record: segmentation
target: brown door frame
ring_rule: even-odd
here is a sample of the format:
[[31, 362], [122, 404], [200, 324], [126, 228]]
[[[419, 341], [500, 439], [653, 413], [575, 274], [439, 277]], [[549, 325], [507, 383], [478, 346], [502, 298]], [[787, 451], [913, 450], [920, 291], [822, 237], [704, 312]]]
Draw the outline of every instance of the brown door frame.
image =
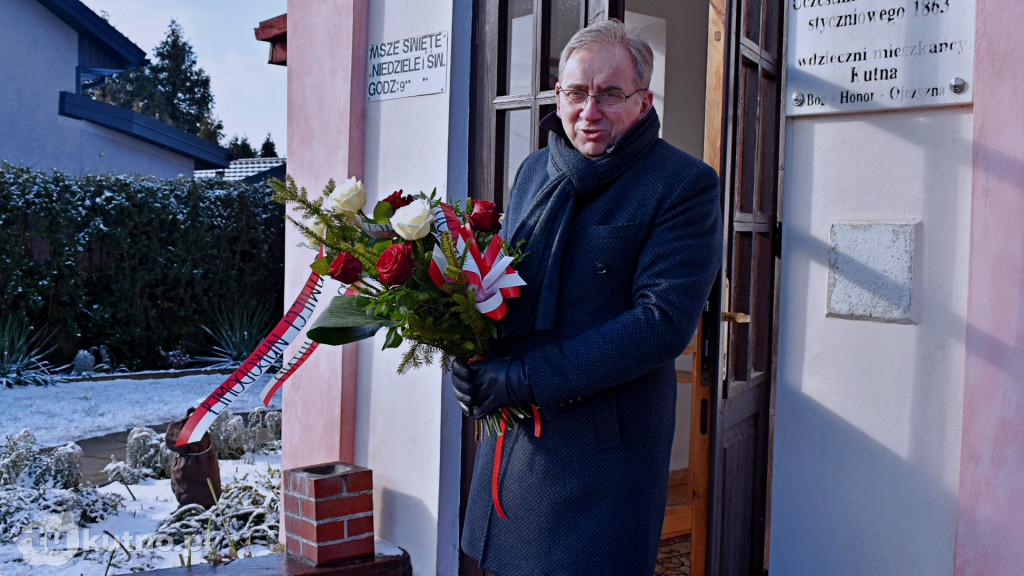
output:
[[[723, 176], [723, 240], [728, 248], [731, 234], [728, 226], [733, 217], [731, 184], [727, 181], [733, 170], [733, 151], [738, 144], [733, 141], [734, 113], [730, 96], [739, 82], [732, 52], [738, 39], [732, 37], [734, 20], [746, 15], [731, 13], [737, 10], [740, 3], [733, 0], [708, 0], [709, 12], [704, 160]], [[694, 394], [694, 402], [710, 402], [711, 438], [704, 437], [697, 439], [708, 448], [701, 456], [712, 474], [713, 447], [724, 440], [715, 437], [720, 426], [716, 421], [722, 416], [722, 399], [721, 388], [728, 370], [728, 329], [722, 319], [722, 313], [729, 304], [729, 287], [725, 264], [712, 293], [702, 325], [704, 343], [707, 347], [700, 391]], [[779, 112], [777, 128], [777, 161], [779, 165], [776, 187], [774, 242], [774, 267], [771, 335], [769, 340], [771, 369], [769, 376], [767, 423], [767, 494], [764, 501], [765, 511], [763, 570], [768, 570], [768, 540], [770, 520], [771, 461], [774, 424], [774, 408], [777, 360], [780, 269], [778, 265], [783, 198], [783, 173], [781, 165], [784, 154], [785, 132], [785, 114]], [[693, 520], [694, 527], [691, 560], [691, 575], [700, 576], [709, 575], [710, 531], [722, 528], [711, 517], [712, 499], [722, 497], [713, 493], [712, 478], [706, 477], [699, 480], [694, 477]], [[786, 12], [784, 3], [779, 0], [762, 0], [781, 3], [781, 25], [779, 71], [780, 100], [775, 105], [781, 106], [785, 86]], [[717, 572], [722, 568], [711, 565], [711, 570]]]
[[[711, 421], [717, 409], [715, 389], [720, 367], [717, 358], [711, 356], [711, 352], [718, 349], [717, 343], [721, 305], [717, 296], [721, 291], [718, 280], [712, 290], [709, 305], [702, 322], [700, 385], [692, 388], [692, 414], [696, 415], [698, 422], [691, 422], [691, 431], [696, 423], [697, 434], [691, 432], [690, 445], [691, 461], [700, 465], [691, 465], [691, 509], [693, 529], [691, 533], [691, 576], [705, 576], [707, 567], [708, 540], [711, 443]], [[705, 115], [703, 160], [721, 175], [723, 170], [722, 159], [725, 119], [724, 97], [726, 88], [725, 70], [727, 53], [726, 0], [708, 0], [709, 9]]]

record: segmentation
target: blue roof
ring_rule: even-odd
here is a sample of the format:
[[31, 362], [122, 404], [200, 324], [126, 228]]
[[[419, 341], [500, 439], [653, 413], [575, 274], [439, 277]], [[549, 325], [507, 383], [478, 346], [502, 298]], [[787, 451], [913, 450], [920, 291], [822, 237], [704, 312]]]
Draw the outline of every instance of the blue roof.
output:
[[80, 45], [80, 52], [89, 52], [98, 51], [103, 57], [90, 57], [91, 63], [83, 63], [86, 73], [98, 76], [134, 69], [148, 64], [145, 51], [130, 40], [106, 21], [78, 0], [37, 0], [44, 6], [79, 33], [81, 39], [85, 41], [85, 46]]
[[88, 121], [139, 139], [193, 159], [195, 169], [227, 168], [234, 154], [232, 151], [188, 132], [126, 108], [116, 106], [68, 92], [60, 92], [59, 114]]

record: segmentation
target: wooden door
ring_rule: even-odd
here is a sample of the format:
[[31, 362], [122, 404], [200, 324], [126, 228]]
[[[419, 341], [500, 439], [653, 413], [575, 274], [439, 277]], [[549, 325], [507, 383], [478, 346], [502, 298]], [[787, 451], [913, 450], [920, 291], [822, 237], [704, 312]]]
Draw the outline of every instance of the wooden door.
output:
[[706, 575], [749, 575], [765, 573], [770, 420], [770, 403], [774, 369], [779, 146], [782, 27], [784, 8], [782, 0], [712, 0], [712, 23], [709, 41], [709, 85], [714, 61], [721, 81], [722, 110], [718, 167], [723, 182], [726, 243], [723, 273], [716, 295], [721, 316], [710, 315], [704, 327], [713, 352], [713, 413], [706, 552]]

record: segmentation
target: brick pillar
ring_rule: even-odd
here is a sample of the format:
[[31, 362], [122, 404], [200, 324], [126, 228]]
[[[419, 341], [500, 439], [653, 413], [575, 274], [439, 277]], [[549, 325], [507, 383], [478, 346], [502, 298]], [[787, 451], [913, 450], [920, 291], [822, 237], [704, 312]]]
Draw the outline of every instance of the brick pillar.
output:
[[284, 522], [288, 553], [316, 565], [363, 557], [372, 558], [375, 552], [373, 515], [372, 470], [341, 462], [299, 468], [288, 469], [283, 472]]

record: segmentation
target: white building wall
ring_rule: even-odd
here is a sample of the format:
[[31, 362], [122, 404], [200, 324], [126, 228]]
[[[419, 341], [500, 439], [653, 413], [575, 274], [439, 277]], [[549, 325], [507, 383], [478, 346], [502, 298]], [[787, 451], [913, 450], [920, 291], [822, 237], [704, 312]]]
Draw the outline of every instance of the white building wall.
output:
[[[895, 576], [952, 574], [959, 474], [971, 182], [972, 113], [968, 107], [788, 119], [786, 141], [777, 385], [771, 511], [770, 570], [781, 576], [817, 574]], [[830, 226], [843, 221], [898, 223], [919, 221], [913, 267], [913, 324], [899, 324], [826, 317]]]
[[[434, 574], [457, 561], [458, 450], [442, 449], [442, 428], [449, 447], [459, 445], [459, 411], [437, 365], [399, 375], [395, 372], [405, 347], [381, 351], [385, 332], [381, 331], [374, 340], [360, 343], [355, 460], [374, 470], [377, 535], [401, 546], [410, 554], [415, 575]], [[399, 188], [407, 194], [436, 191], [444, 197], [449, 191], [449, 115], [452, 81], [450, 77], [445, 92], [366, 103], [364, 179], [368, 193], [368, 206]], [[439, 32], [448, 34], [450, 52], [456, 51], [453, 30], [453, 8], [450, 2], [422, 2], [415, 0], [390, 0], [386, 2], [370, 2], [368, 38], [369, 45]], [[443, 497], [454, 486], [455, 501]], [[443, 418], [457, 423], [443, 428]], [[468, 169], [461, 158], [462, 173]], [[442, 511], [442, 499], [449, 507]]]
[[[51, 122], [55, 124], [59, 135], [50, 145], [52, 149], [46, 153], [46, 157], [55, 159], [51, 167], [74, 173], [94, 173], [139, 174], [160, 178], [193, 177], [195, 163], [192, 159], [85, 120], [58, 116], [55, 108], [49, 111]], [[45, 160], [38, 160], [32, 164], [37, 169], [50, 169]]]
[[64, 145], [61, 136], [67, 136], [68, 130], [57, 128], [59, 91], [75, 92], [75, 67], [78, 61], [78, 36], [76, 32], [36, 0], [14, 0], [5, 4], [4, 16], [0, 21], [0, 33], [7, 48], [0, 52], [0, 64], [4, 67], [5, 80], [0, 83], [0, 102], [4, 103], [0, 115], [0, 129], [5, 136], [0, 141], [0, 159], [16, 164], [23, 163], [37, 169], [64, 168], [57, 156]]

